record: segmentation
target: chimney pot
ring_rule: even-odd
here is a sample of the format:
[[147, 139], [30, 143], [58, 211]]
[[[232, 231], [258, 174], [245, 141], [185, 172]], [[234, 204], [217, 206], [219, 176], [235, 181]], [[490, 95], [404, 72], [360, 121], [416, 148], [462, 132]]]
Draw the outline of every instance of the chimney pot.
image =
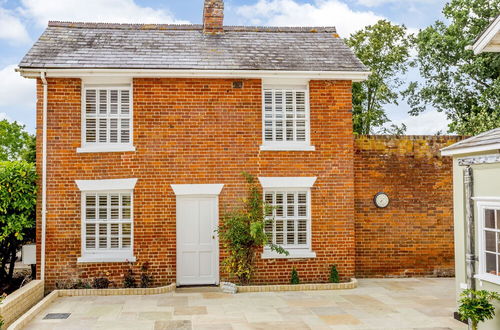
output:
[[224, 11], [224, 4], [223, 0], [205, 0], [204, 4], [203, 19], [203, 30], [205, 34], [222, 34], [224, 31], [223, 25]]

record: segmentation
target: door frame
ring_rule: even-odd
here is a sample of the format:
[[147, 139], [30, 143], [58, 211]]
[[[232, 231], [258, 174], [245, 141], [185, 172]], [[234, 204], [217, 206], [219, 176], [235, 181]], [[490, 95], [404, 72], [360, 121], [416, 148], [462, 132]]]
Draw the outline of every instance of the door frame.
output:
[[[180, 283], [180, 258], [179, 250], [180, 246], [179, 216], [179, 201], [188, 198], [209, 198], [214, 200], [214, 217], [215, 215], [214, 226], [217, 228], [219, 224], [219, 195], [224, 185], [222, 184], [183, 184], [177, 185], [172, 184], [171, 186], [176, 196], [176, 265], [175, 269], [176, 273], [176, 286], [182, 285]], [[218, 235], [214, 233], [215, 237], [214, 242], [215, 247], [214, 251], [215, 263], [214, 267], [215, 283], [212, 284], [218, 285], [220, 282], [220, 248]]]

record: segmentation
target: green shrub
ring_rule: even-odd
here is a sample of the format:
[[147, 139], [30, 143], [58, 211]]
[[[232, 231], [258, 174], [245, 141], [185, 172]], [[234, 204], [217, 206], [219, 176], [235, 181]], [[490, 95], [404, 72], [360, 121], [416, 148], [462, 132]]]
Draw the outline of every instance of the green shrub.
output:
[[300, 284], [300, 281], [299, 276], [297, 271], [294, 266], [292, 269], [291, 275], [291, 279], [290, 283], [293, 284]]
[[107, 289], [109, 286], [111, 282], [106, 278], [104, 277], [98, 277], [100, 278], [95, 278], [93, 281], [92, 287], [96, 289]]
[[228, 214], [224, 217], [222, 225], [218, 229], [218, 233], [224, 248], [228, 255], [222, 262], [224, 269], [231, 275], [237, 277], [241, 284], [246, 284], [250, 283], [254, 270], [254, 264], [257, 252], [260, 252], [265, 245], [268, 245], [272, 250], [282, 254], [288, 255], [288, 252], [281, 247], [268, 242], [268, 238], [264, 230], [266, 222], [273, 220], [267, 220], [265, 215], [271, 208], [264, 203], [262, 196], [253, 176], [244, 172], [243, 174], [249, 186], [248, 195], [242, 208]]
[[479, 322], [483, 322], [486, 320], [493, 319], [495, 312], [495, 308], [490, 302], [494, 300], [500, 301], [500, 295], [496, 292], [491, 292], [484, 290], [477, 291], [468, 289], [463, 291], [460, 296], [460, 300], [459, 313], [462, 320], [470, 320], [472, 324], [472, 329], [476, 330]]
[[339, 275], [337, 268], [337, 267], [335, 264], [331, 266], [329, 280], [330, 283], [338, 283], [340, 282]]
[[151, 286], [153, 282], [153, 276], [148, 274], [149, 266], [149, 264], [150, 263], [146, 262], [142, 264], [141, 269], [140, 284], [141, 288], [147, 288]]
[[129, 263], [129, 267], [128, 269], [124, 275], [123, 284], [124, 288], [136, 288], [137, 286], [131, 263], [130, 265]]
[[36, 185], [37, 176], [34, 164], [23, 161], [14, 161], [10, 162], [0, 162], [0, 283], [11, 283], [13, 275], [17, 252], [24, 243], [34, 240], [35, 234], [35, 220], [36, 194], [37, 190]]

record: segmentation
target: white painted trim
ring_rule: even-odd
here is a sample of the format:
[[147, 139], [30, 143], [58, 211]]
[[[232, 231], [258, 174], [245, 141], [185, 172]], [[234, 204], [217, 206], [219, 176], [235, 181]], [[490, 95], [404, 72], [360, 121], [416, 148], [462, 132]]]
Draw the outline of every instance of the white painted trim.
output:
[[490, 45], [490, 43], [500, 31], [500, 14], [488, 27], [482, 34], [479, 38], [471, 47], [475, 55], [477, 55], [481, 53], [490, 51], [495, 52], [499, 52], [500, 48], [497, 46]]
[[476, 165], [489, 164], [500, 163], [500, 154], [488, 154], [486, 155], [480, 155], [472, 156], [461, 158], [458, 159], [458, 165], [461, 166]]
[[224, 184], [170, 184], [176, 196], [197, 195], [219, 195], [223, 188]]
[[[478, 279], [500, 284], [500, 276], [493, 275], [486, 272], [485, 247], [485, 240], [484, 217], [485, 209], [500, 210], [500, 199], [493, 197], [477, 197], [473, 198], [476, 202], [477, 206], [477, 242], [479, 243], [478, 250], [478, 273], [473, 276]], [[497, 265], [497, 272], [499, 269], [499, 265]]]
[[116, 152], [132, 152], [136, 151], [136, 147], [131, 144], [100, 144], [90, 145], [88, 144], [83, 147], [77, 148], [76, 151], [78, 153], [95, 153]]
[[500, 276], [496, 276], [491, 274], [487, 274], [486, 273], [482, 274], [478, 274], [474, 275], [474, 278], [480, 280], [490, 282], [495, 284], [500, 285]]
[[43, 88], [42, 122], [42, 188], [41, 233], [41, 252], [40, 279], [43, 281], [45, 278], [46, 246], [46, 227], [47, 205], [47, 146], [48, 140], [47, 136], [48, 108], [48, 83], [46, 79], [46, 74], [42, 71], [40, 74], [40, 78], [42, 82]]
[[138, 178], [132, 178], [130, 179], [120, 179], [98, 180], [75, 180], [76, 183], [80, 191], [105, 191], [128, 190], [133, 190], [137, 182]]
[[496, 144], [491, 144], [479, 146], [470, 147], [447, 150], [447, 148], [441, 149], [441, 155], [444, 156], [452, 156], [462, 154], [472, 153], [486, 151], [500, 150], [500, 143], [494, 143]]
[[288, 249], [289, 255], [280, 254], [276, 252], [266, 248], [261, 255], [262, 260], [263, 259], [285, 259], [306, 258], [316, 258], [316, 253], [307, 249]]
[[311, 188], [317, 180], [317, 177], [258, 177], [259, 180], [263, 188]]
[[38, 78], [41, 71], [47, 71], [47, 77], [76, 77], [97, 76], [118, 77], [122, 76], [131, 77], [152, 77], [201, 78], [254, 78], [258, 79], [271, 78], [305, 79], [324, 80], [349, 80], [357, 82], [366, 80], [371, 73], [368, 71], [285, 71], [263, 70], [204, 70], [182, 69], [29, 69], [17, 68], [16, 71], [20, 73], [23, 77], [32, 78]]
[[305, 78], [297, 78], [293, 79], [289, 78], [263, 78], [262, 80], [262, 84], [263, 86], [270, 85], [285, 85], [290, 87], [291, 86], [307, 86], [309, 82], [309, 79]]
[[261, 151], [314, 151], [316, 150], [315, 146], [309, 145], [304, 145], [284, 144], [265, 144], [267, 145], [262, 145], [259, 147]]
[[90, 254], [90, 253], [78, 258], [76, 263], [88, 263], [121, 262], [136, 262], [136, 257], [129, 253], [108, 253]]

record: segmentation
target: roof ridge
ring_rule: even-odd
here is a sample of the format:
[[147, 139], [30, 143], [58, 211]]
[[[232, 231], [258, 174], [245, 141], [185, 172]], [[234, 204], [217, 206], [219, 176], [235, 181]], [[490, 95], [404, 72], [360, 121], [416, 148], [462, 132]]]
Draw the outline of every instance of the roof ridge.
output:
[[[199, 30], [203, 29], [203, 25], [199, 24], [160, 24], [154, 23], [150, 24], [140, 23], [110, 23], [88, 22], [53, 21], [48, 21], [48, 27], [84, 28], [97, 29], [111, 29], [134, 30]], [[224, 26], [224, 30], [230, 32], [275, 32], [298, 33], [330, 33], [337, 34], [335, 26], [303, 26], [299, 27], [287, 26], [282, 27], [274, 26]]]

